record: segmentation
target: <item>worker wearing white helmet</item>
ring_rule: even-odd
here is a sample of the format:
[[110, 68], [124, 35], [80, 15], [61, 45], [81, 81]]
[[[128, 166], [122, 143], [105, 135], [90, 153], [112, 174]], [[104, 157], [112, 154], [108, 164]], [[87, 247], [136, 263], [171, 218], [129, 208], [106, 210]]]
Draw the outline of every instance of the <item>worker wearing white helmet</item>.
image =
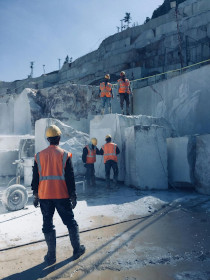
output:
[[85, 252], [85, 248], [84, 245], [80, 245], [79, 231], [77, 222], [74, 218], [73, 210], [76, 206], [77, 202], [74, 174], [72, 162], [71, 160], [72, 154], [60, 148], [59, 143], [61, 135], [61, 130], [55, 125], [50, 125], [46, 131], [46, 137], [50, 144], [47, 148], [37, 153], [35, 156], [33, 171], [33, 177], [31, 185], [32, 187], [34, 198], [34, 206], [37, 207], [40, 201], [40, 206], [43, 217], [43, 226], [42, 228], [48, 248], [48, 252], [44, 259], [46, 263], [50, 265], [56, 262], [56, 234], [53, 223], [53, 216], [56, 208], [63, 222], [68, 228], [70, 240], [73, 248], [73, 256], [75, 259]]
[[113, 181], [115, 186], [117, 185], [118, 175], [118, 167], [117, 160], [118, 162], [117, 156], [120, 152], [119, 148], [118, 148], [117, 144], [116, 144], [112, 142], [112, 138], [110, 134], [108, 134], [105, 138], [106, 144], [103, 145], [100, 150], [100, 153], [104, 156], [105, 172], [106, 183], [108, 188], [110, 187], [110, 174], [111, 168], [113, 169], [114, 177], [113, 176]]
[[112, 87], [111, 83], [109, 82], [110, 78], [110, 75], [106, 73], [104, 82], [100, 83], [99, 94], [101, 98], [102, 104], [101, 114], [103, 115], [105, 111], [105, 107], [107, 103], [108, 111], [111, 115], [112, 111], [111, 102], [111, 98], [113, 98]]
[[88, 187], [91, 186], [95, 187], [95, 173], [94, 164], [96, 161], [96, 155], [100, 155], [100, 152], [97, 147], [97, 139], [92, 137], [90, 143], [83, 148], [82, 160], [83, 160], [84, 165], [86, 168], [86, 182]]

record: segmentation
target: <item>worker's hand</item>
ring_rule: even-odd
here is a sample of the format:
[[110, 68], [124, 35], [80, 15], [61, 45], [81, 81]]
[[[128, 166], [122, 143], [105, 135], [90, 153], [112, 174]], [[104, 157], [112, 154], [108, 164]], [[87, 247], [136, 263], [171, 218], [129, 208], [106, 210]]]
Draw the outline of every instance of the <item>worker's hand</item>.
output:
[[112, 100], [114, 98], [113, 94], [112, 96]]
[[76, 196], [72, 196], [70, 199], [71, 205], [72, 205], [72, 209], [74, 209], [75, 208], [77, 204], [77, 200]]
[[35, 208], [37, 208], [39, 204], [39, 201], [38, 194], [34, 194], [33, 199], [33, 204]]
[[86, 162], [84, 165], [85, 169], [87, 166]]

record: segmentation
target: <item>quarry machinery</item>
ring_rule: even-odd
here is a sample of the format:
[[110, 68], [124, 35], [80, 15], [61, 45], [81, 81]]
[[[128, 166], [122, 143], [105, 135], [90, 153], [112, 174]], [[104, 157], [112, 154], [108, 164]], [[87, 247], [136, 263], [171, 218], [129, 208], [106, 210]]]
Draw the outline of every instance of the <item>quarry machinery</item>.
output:
[[34, 154], [35, 140], [33, 136], [31, 137], [27, 137], [20, 140], [19, 144], [18, 153], [18, 158], [12, 162], [16, 167], [16, 175], [12, 179], [8, 180], [9, 182], [5, 181], [5, 187], [1, 188], [0, 195], [1, 201], [3, 205], [7, 210], [12, 211], [19, 210], [25, 207], [28, 200], [28, 197], [32, 196], [31, 186], [30, 188], [32, 177], [32, 168], [34, 160]]

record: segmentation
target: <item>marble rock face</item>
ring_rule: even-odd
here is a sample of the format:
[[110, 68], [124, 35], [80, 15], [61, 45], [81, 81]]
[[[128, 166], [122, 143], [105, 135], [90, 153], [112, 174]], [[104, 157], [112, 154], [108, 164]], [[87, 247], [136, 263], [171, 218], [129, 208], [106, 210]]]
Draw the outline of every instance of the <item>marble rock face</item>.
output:
[[210, 134], [205, 134], [207, 135], [201, 135], [196, 137], [196, 156], [195, 169], [196, 189], [199, 193], [206, 194], [210, 195]]

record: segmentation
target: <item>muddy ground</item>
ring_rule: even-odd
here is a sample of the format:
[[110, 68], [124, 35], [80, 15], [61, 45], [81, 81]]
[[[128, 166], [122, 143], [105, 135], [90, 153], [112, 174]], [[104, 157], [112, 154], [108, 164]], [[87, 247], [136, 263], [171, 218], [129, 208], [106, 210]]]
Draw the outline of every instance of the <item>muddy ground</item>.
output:
[[[107, 205], [100, 203], [99, 207], [103, 208], [104, 214], [99, 216], [97, 212], [90, 214], [92, 224], [85, 228], [81, 227], [81, 241], [86, 247], [86, 253], [74, 262], [72, 256], [72, 249], [68, 237], [61, 234], [57, 241], [57, 263], [47, 268], [43, 262], [43, 257], [46, 252], [46, 246], [45, 242], [22, 246], [14, 248], [15, 244], [10, 244], [0, 250], [0, 280], [10, 280], [71, 279], [84, 279], [91, 280], [100, 279], [105, 280], [109, 279], [138, 280], [210, 280], [210, 197], [196, 194], [191, 191], [177, 191], [173, 190], [163, 193], [153, 192], [158, 198], [162, 196], [172, 198], [159, 204], [152, 201], [147, 211], [137, 216], [138, 211], [135, 209], [122, 219], [115, 219], [106, 214]], [[148, 193], [128, 189], [129, 193], [136, 197], [136, 201], [126, 197], [120, 206], [119, 200], [116, 209], [122, 211], [122, 207], [143, 207], [142, 200], [138, 197], [143, 197], [145, 203]], [[87, 190], [79, 194], [78, 208], [82, 200], [88, 197], [93, 201], [99, 199], [98, 195], [103, 191]], [[113, 202], [111, 197], [124, 193], [126, 186], [109, 192], [108, 200]], [[3, 211], [4, 219], [8, 214]], [[21, 227], [21, 223], [17, 223], [17, 227]], [[32, 201], [28, 203], [30, 208]]]

